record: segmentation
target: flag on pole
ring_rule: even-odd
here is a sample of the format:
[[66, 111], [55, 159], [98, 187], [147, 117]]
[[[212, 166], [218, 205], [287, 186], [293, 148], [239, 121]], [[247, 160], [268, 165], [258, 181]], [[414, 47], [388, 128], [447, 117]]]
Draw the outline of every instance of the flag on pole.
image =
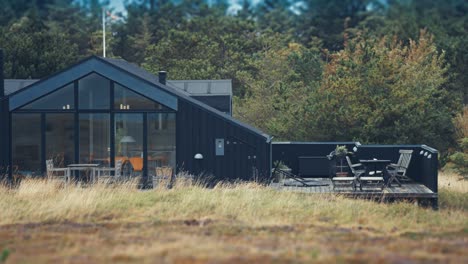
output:
[[111, 18], [110, 19], [115, 20], [119, 20], [122, 18], [118, 16], [113, 14], [109, 11], [107, 9], [106, 14], [107, 16]]
[[111, 20], [116, 21], [122, 19], [122, 18], [116, 15], [114, 15], [108, 10], [106, 10], [103, 6], [102, 11], [102, 30], [103, 34], [102, 38], [103, 42], [103, 57], [106, 57], [106, 22], [108, 16]]

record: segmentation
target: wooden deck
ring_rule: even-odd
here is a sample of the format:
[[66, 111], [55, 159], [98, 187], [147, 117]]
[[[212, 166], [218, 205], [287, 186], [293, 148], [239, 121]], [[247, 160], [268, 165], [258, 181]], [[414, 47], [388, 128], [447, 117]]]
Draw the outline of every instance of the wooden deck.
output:
[[403, 183], [402, 187], [398, 187], [398, 185], [393, 183], [391, 187], [386, 187], [383, 191], [379, 189], [364, 188], [361, 192], [358, 187], [355, 192], [351, 187], [338, 187], [334, 190], [330, 179], [326, 178], [307, 178], [306, 183], [314, 186], [303, 186], [298, 182], [288, 179], [281, 183], [271, 183], [270, 186], [275, 189], [282, 191], [290, 191], [315, 194], [323, 194], [330, 193], [339, 194], [351, 197], [362, 198], [369, 198], [385, 200], [413, 199], [417, 200], [424, 199], [437, 199], [438, 195], [422, 184], [416, 183]]

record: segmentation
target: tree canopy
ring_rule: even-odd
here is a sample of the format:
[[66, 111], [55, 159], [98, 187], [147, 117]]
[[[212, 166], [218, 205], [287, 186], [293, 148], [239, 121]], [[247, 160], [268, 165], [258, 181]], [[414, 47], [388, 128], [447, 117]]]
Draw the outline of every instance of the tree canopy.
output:
[[[107, 15], [107, 55], [127, 60], [155, 73], [160, 70], [167, 70], [171, 79], [233, 79], [235, 99], [234, 113], [236, 117], [260, 128], [280, 139], [297, 140], [357, 140], [363, 143], [398, 143], [427, 144], [446, 150], [455, 145], [457, 138], [452, 120], [468, 101], [468, 3], [463, 0], [438, 1], [394, 0], [308, 0], [304, 1], [282, 0], [268, 0], [255, 4], [248, 0], [238, 1], [238, 10], [224, 0], [212, 1], [136, 0], [126, 2], [126, 14], [120, 14], [120, 19]], [[113, 13], [108, 1], [90, 0], [40, 0], [36, 1], [0, 0], [0, 46], [5, 52], [5, 78], [44, 78], [87, 56], [102, 54], [102, 7]]]

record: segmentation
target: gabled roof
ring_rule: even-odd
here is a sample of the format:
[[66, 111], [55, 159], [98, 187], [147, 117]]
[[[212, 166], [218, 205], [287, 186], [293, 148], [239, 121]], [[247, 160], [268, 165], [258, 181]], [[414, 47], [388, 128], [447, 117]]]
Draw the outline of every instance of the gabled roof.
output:
[[9, 95], [9, 107], [11, 111], [27, 104], [36, 99], [46, 95], [55, 91], [75, 80], [79, 79], [91, 73], [96, 73], [104, 77], [117, 82], [153, 100], [158, 102], [171, 109], [176, 110], [178, 105], [177, 101], [177, 97], [167, 91], [167, 87], [156, 89], [154, 84], [148, 81], [126, 73], [125, 71], [106, 62], [106, 61], [95, 56], [92, 56], [58, 73], [34, 83], [23, 89]]
[[167, 84], [172, 87], [188, 92], [192, 96], [227, 96], [232, 97], [232, 82], [229, 78], [224, 80], [167, 80]]
[[36, 79], [5, 79], [4, 82], [5, 91], [5, 95], [7, 95], [11, 94], [28, 86], [40, 80]]
[[191, 97], [189, 93], [186, 92], [179, 89], [175, 89], [169, 86], [161, 84], [158, 77], [135, 65], [124, 60], [120, 59], [113, 59], [109, 58], [95, 57], [105, 61], [128, 72], [129, 73], [151, 82], [158, 87], [162, 88], [171, 93], [188, 102], [201, 108], [209, 111], [214, 113], [224, 119], [232, 123], [245, 128], [251, 131], [264, 137], [269, 140], [270, 136], [254, 127], [241, 122], [226, 114], [208, 105], [203, 103], [198, 100]]
[[[226, 80], [167, 80], [167, 85], [174, 88], [187, 92], [191, 96], [219, 96], [221, 95], [232, 96], [232, 83], [230, 79]], [[8, 95], [20, 90], [40, 80], [41, 79], [4, 79], [5, 87], [5, 94]], [[154, 78], [154, 74], [148, 77]]]
[[[24, 105], [35, 99], [50, 93], [69, 83], [90, 73], [95, 72], [107, 78], [115, 81], [131, 89], [138, 88], [137, 92], [149, 98], [159, 102], [170, 108], [177, 110], [177, 100], [181, 99], [188, 102], [193, 105], [210, 112], [231, 123], [249, 130], [264, 137], [268, 140], [270, 136], [249, 125], [243, 123], [191, 97], [189, 93], [160, 83], [158, 77], [133, 64], [121, 59], [104, 58], [95, 56], [91, 56], [68, 68], [49, 77], [33, 83], [22, 89], [8, 95], [10, 103], [10, 111]], [[156, 87], [160, 89], [153, 89]]]

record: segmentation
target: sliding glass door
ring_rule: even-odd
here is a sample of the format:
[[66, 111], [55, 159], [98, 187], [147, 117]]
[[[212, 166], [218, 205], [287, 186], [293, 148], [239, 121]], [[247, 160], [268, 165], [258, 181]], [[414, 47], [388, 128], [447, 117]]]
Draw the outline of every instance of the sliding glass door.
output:
[[162, 168], [169, 168], [173, 171], [175, 170], [176, 160], [176, 113], [149, 113], [148, 116], [147, 127], [148, 149], [148, 175], [151, 177], [156, 176], [158, 171], [161, 171]]
[[18, 114], [12, 114], [12, 167], [13, 175], [34, 176], [41, 175], [41, 167], [42, 153], [41, 148], [42, 144], [41, 123], [41, 114]]
[[69, 164], [74, 163], [75, 158], [74, 133], [74, 113], [47, 113], [45, 122], [45, 148], [46, 160], [52, 159], [55, 166], [60, 167], [64, 167]]
[[103, 113], [81, 113], [79, 116], [79, 163], [94, 163], [108, 166], [110, 162], [110, 115]]
[[115, 139], [114, 143], [115, 155], [115, 161], [122, 160], [124, 167], [124, 174], [129, 177], [137, 177], [143, 175], [144, 165], [144, 122], [143, 123], [144, 118], [143, 114], [137, 113], [116, 113], [114, 117], [115, 123]]

